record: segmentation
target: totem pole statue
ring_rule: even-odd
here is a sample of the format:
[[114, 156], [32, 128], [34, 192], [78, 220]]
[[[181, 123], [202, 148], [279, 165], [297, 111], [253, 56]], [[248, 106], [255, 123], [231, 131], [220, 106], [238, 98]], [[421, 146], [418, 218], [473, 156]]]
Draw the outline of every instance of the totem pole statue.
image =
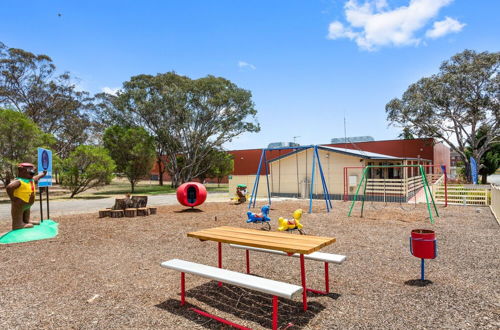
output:
[[32, 227], [41, 223], [38, 221], [30, 221], [30, 207], [34, 204], [35, 200], [36, 183], [47, 174], [47, 171], [43, 171], [43, 173], [35, 176], [35, 166], [30, 163], [22, 163], [18, 165], [18, 177], [8, 185], [7, 184], [6, 190], [11, 202], [12, 229], [32, 228]]

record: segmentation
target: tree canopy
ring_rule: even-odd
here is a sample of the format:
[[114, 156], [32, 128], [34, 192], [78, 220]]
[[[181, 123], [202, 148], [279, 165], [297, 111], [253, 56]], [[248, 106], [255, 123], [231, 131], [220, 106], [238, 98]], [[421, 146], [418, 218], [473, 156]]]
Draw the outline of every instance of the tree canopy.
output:
[[109, 95], [99, 95], [102, 101], [101, 105], [109, 119], [113, 122], [144, 127], [150, 133], [167, 157], [167, 169], [172, 176], [172, 184], [176, 186], [192, 179], [207, 171], [206, 161], [213, 149], [220, 149], [224, 143], [245, 132], [257, 132], [260, 128], [255, 118], [256, 112], [251, 96], [251, 92], [238, 87], [227, 79], [211, 76], [198, 79], [193, 79], [171, 72], [163, 74], [135, 76], [123, 84], [123, 87], [116, 97]]
[[68, 72], [56, 75], [56, 66], [48, 55], [37, 55], [21, 49], [9, 48], [0, 42], [0, 105], [23, 113], [34, 121], [44, 132], [52, 134], [56, 139], [55, 150], [58, 155], [65, 157], [77, 146], [86, 142], [92, 137], [90, 133], [93, 127], [93, 98], [86, 92], [78, 90], [71, 76]]
[[138, 181], [142, 179], [149, 174], [153, 164], [155, 155], [155, 149], [154, 140], [147, 132], [144, 128], [138, 127], [127, 128], [122, 126], [114, 125], [105, 130], [103, 138], [104, 146], [109, 152], [112, 158], [117, 165], [117, 171], [124, 174], [131, 184], [131, 192], [134, 193], [135, 187]]
[[[493, 53], [485, 52], [479, 53], [470, 50], [466, 50], [441, 63], [439, 74], [423, 78], [408, 87], [401, 99], [397, 98], [390, 101], [386, 106], [387, 119], [391, 124], [407, 128], [409, 133], [419, 137], [433, 137], [443, 140], [454, 150], [459, 154], [466, 167], [467, 176], [470, 181], [470, 161], [467, 156], [467, 147], [470, 146], [473, 157], [479, 162], [500, 132], [499, 122], [500, 106], [500, 77], [499, 73], [500, 61], [500, 52]], [[477, 132], [481, 126], [485, 129], [485, 134], [478, 138]]]
[[4, 109], [0, 109], [0, 180], [7, 186], [17, 174], [17, 164], [24, 162], [29, 162], [36, 163], [37, 147], [44, 147], [53, 142], [53, 138], [49, 135], [42, 132], [40, 128], [30, 119], [21, 113], [14, 110]]
[[62, 186], [70, 190], [72, 199], [76, 195], [91, 188], [110, 183], [112, 179], [115, 168], [115, 163], [109, 155], [107, 150], [103, 147], [85, 145], [81, 145], [71, 152], [69, 157], [62, 161], [61, 182]]
[[203, 180], [208, 177], [211, 178], [217, 178], [218, 186], [223, 178], [227, 176], [233, 172], [234, 168], [234, 164], [233, 155], [230, 154], [222, 150], [214, 150], [209, 154], [207, 162], [211, 165], [207, 168], [207, 172], [203, 173], [199, 178]]

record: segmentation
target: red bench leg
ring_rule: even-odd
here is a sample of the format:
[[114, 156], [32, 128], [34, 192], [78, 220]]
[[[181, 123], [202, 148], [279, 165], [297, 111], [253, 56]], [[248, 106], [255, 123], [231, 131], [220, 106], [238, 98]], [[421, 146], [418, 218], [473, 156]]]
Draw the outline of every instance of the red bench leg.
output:
[[275, 330], [278, 328], [278, 298], [277, 296], [273, 296], [273, 314], [272, 319], [273, 317], [272, 325], [272, 329]]
[[325, 273], [325, 291], [317, 290], [309, 288], [306, 289], [307, 291], [312, 292], [317, 294], [321, 294], [325, 295], [329, 294], [330, 290], [329, 289], [329, 266], [328, 262], [326, 262], [324, 263]]
[[327, 295], [329, 292], [329, 264], [326, 262], [324, 263], [325, 267], [325, 291]]
[[[221, 268], [222, 268], [222, 243], [220, 242], [218, 242], [218, 267]], [[218, 286], [221, 287], [222, 285], [222, 283], [220, 282], [218, 282]]]
[[200, 310], [195, 308], [190, 308], [190, 310], [195, 312], [201, 315], [215, 320], [224, 324], [226, 324], [234, 328], [241, 330], [251, 330], [251, 329], [237, 324], [227, 320], [221, 318], [206, 312]]
[[246, 250], [246, 268], [247, 274], [250, 274], [250, 261], [249, 250]]
[[301, 274], [301, 279], [303, 290], [303, 307], [304, 311], [306, 311], [308, 307], [307, 304], [307, 288], [306, 283], [305, 264], [305, 259], [303, 254], [300, 254], [300, 258]]
[[185, 303], [185, 273], [183, 272], [181, 272], [181, 305], [182, 307]]

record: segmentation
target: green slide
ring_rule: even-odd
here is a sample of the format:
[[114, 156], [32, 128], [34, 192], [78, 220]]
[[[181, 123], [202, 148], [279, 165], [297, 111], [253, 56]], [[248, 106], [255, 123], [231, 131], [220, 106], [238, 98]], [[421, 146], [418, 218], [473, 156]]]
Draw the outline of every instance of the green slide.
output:
[[0, 244], [8, 244], [25, 242], [46, 239], [55, 237], [58, 233], [58, 223], [53, 221], [49, 219], [50, 220], [44, 220], [40, 225], [36, 225], [32, 228], [20, 229], [13, 230], [7, 233], [0, 237]]

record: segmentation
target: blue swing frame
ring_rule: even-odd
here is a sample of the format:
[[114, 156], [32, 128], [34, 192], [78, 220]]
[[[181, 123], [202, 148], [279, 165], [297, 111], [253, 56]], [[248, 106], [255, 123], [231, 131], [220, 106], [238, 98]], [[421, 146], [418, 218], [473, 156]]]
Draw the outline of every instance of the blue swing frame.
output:
[[309, 213], [312, 213], [312, 206], [314, 183], [316, 164], [316, 159], [317, 159], [323, 190], [323, 194], [327, 210], [328, 213], [333, 208], [332, 205], [327, 185], [323, 171], [317, 145], [309, 145], [307, 146], [288, 147], [272, 148], [268, 148], [262, 149], [262, 151], [254, 184], [250, 198], [248, 209], [255, 206], [258, 188], [260, 181], [260, 175], [263, 163], [265, 163], [265, 171], [267, 187], [267, 193], [270, 206], [271, 204], [271, 197], [269, 183], [268, 164], [269, 162], [266, 155], [267, 151], [284, 150], [294, 150], [295, 152], [306, 151], [309, 149], [313, 149], [312, 169], [310, 192]]

